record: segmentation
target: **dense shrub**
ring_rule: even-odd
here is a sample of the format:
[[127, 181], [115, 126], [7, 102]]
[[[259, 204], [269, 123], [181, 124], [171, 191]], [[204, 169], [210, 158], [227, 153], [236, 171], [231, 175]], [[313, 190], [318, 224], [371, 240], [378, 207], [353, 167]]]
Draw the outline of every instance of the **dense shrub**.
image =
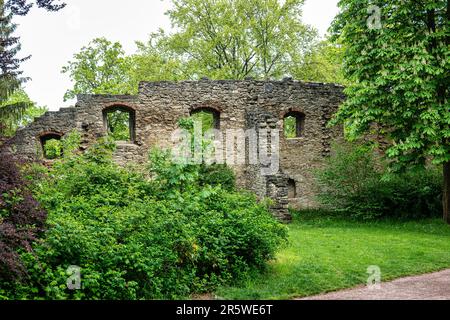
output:
[[201, 164], [199, 174], [199, 181], [201, 185], [211, 185], [213, 186], [220, 185], [226, 190], [231, 191], [235, 189], [235, 177], [233, 171], [227, 165], [223, 164], [213, 164], [209, 165]]
[[365, 145], [340, 144], [333, 147], [333, 154], [326, 162], [325, 166], [316, 172], [319, 190], [319, 200], [325, 207], [351, 216], [365, 219], [386, 217], [401, 218], [420, 218], [440, 215], [442, 211], [441, 201], [442, 177], [436, 168], [414, 169], [401, 173], [389, 173], [381, 158], [375, 154], [372, 148]]
[[[39, 199], [48, 211], [48, 229], [44, 239], [34, 244], [34, 254], [24, 253], [22, 257], [29, 269], [29, 277], [25, 282], [4, 284], [3, 295], [12, 298], [30, 298], [41, 297], [51, 299], [135, 299], [174, 298], [186, 296], [194, 292], [208, 291], [216, 286], [245, 276], [247, 272], [263, 269], [267, 261], [273, 257], [276, 249], [286, 238], [286, 229], [271, 216], [266, 207], [258, 203], [252, 194], [226, 191], [216, 179], [212, 185], [201, 179], [201, 166], [175, 164], [170, 161], [167, 153], [152, 152], [149, 167], [151, 179], [145, 178], [150, 174], [140, 173], [118, 167], [111, 161], [109, 144], [100, 144], [81, 156], [75, 156], [55, 163], [47, 178], [36, 183], [36, 192]], [[67, 268], [72, 265], [79, 266], [81, 270], [81, 289], [72, 291], [67, 288]]]
[[30, 251], [32, 241], [35, 240], [37, 235], [43, 231], [46, 213], [32, 195], [29, 189], [29, 183], [23, 177], [19, 167], [21, 162], [10, 154], [0, 144], [0, 283], [10, 280], [21, 278], [26, 274], [26, 270], [19, 256], [19, 251]]
[[55, 139], [51, 139], [46, 142], [44, 146], [44, 150], [45, 158], [50, 159], [55, 159], [61, 157], [62, 153], [62, 142], [59, 140]]

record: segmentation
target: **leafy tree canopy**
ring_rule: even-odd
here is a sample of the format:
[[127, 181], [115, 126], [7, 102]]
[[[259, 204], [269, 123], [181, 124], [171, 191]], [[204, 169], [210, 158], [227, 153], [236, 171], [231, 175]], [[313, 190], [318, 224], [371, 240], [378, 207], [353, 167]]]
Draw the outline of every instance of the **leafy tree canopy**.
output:
[[300, 61], [293, 63], [290, 69], [292, 75], [295, 79], [307, 81], [323, 82], [344, 84], [348, 83], [343, 74], [343, 65], [342, 65], [344, 49], [341, 45], [333, 43], [327, 39], [319, 42], [311, 48], [311, 50], [300, 57]]
[[16, 24], [12, 23], [12, 14], [7, 12], [5, 9], [4, 2], [0, 0], [0, 106], [0, 121], [5, 122], [12, 119], [17, 120], [22, 116], [24, 112], [29, 106], [25, 101], [11, 101], [10, 97], [16, 90], [20, 89], [21, 85], [26, 79], [21, 77], [22, 72], [19, 69], [19, 65], [29, 57], [17, 58], [16, 56], [20, 49], [19, 38], [12, 35], [16, 29]]
[[316, 31], [301, 22], [303, 0], [288, 0], [283, 2], [276, 0], [238, 0], [234, 1], [224, 0], [217, 1], [207, 0], [175, 0], [173, 9], [169, 10], [168, 14], [177, 32], [170, 36], [169, 45], [188, 66], [188, 73], [192, 79], [205, 76], [215, 79], [242, 79], [249, 76], [257, 78], [279, 78], [289, 73], [288, 66], [299, 55], [303, 54], [310, 46], [316, 35]]
[[[16, 29], [16, 25], [12, 21], [13, 15], [26, 15], [33, 5], [33, 2], [25, 0], [0, 0], [0, 120], [3, 125], [0, 129], [0, 134], [10, 134], [27, 118], [40, 110], [35, 108], [21, 88], [21, 85], [28, 79], [21, 76], [23, 72], [19, 69], [21, 63], [30, 57], [18, 58], [17, 55], [21, 48], [19, 38], [12, 35]], [[40, 7], [50, 11], [58, 11], [64, 7], [65, 3], [58, 3], [54, 0], [36, 0], [35, 3]]]
[[140, 81], [160, 81], [162, 80], [173, 81], [189, 79], [189, 65], [186, 64], [172, 48], [171, 37], [166, 34], [164, 30], [161, 29], [157, 32], [151, 33], [147, 42], [136, 41], [137, 52], [130, 57], [131, 61], [131, 67], [129, 71], [131, 81], [133, 87], [137, 87]]
[[[20, 88], [12, 93], [7, 100], [0, 102], [0, 117], [2, 120], [3, 126], [0, 130], [0, 134], [7, 136], [12, 136], [18, 128], [23, 127], [30, 123], [37, 117], [41, 116], [48, 110], [47, 107], [37, 105], [32, 101], [24, 90], [25, 89]], [[26, 106], [20, 114], [16, 117], [15, 112], [18, 105], [24, 105]]]
[[[448, 17], [448, 1], [441, 0], [415, 1], [366, 1], [342, 0], [339, 4], [341, 12], [336, 18], [332, 29], [345, 45], [345, 74], [351, 83], [346, 90], [347, 99], [337, 114], [335, 122], [345, 122], [349, 137], [354, 137], [369, 130], [374, 123], [380, 126], [379, 130], [388, 138], [391, 144], [386, 154], [404, 163], [423, 163], [427, 157], [432, 157], [435, 163], [450, 162], [450, 107], [448, 103], [448, 91], [450, 59]], [[368, 8], [374, 3], [379, 5], [381, 28], [368, 28]]]
[[126, 58], [119, 43], [112, 44], [105, 39], [96, 39], [80, 51], [63, 71], [69, 74], [76, 86], [66, 93], [66, 99], [73, 98], [76, 93], [100, 93], [117, 94], [136, 93], [139, 81], [156, 81], [167, 80], [174, 81], [207, 77], [211, 79], [242, 79], [249, 77], [258, 79], [279, 78], [286, 76], [293, 76], [301, 80], [329, 82], [343, 82], [340, 67], [342, 49], [327, 42], [319, 43], [316, 30], [301, 22], [303, 0], [290, 0], [286, 1], [272, 0], [235, 0], [206, 1], [194, 0], [177, 0], [167, 13], [176, 31], [170, 34], [161, 29], [157, 32], [151, 34], [147, 42], [136, 42], [138, 49], [136, 53]]
[[65, 101], [73, 98], [78, 94], [119, 94], [132, 93], [133, 89], [130, 86], [130, 80], [128, 75], [128, 71], [130, 67], [129, 62], [120, 43], [117, 42], [113, 43], [104, 38], [96, 38], [87, 46], [82, 48], [80, 52], [75, 54], [73, 60], [63, 67], [62, 73], [68, 73], [70, 78], [74, 83], [74, 87], [66, 92], [64, 99]]
[[428, 158], [437, 164], [444, 164], [445, 185], [444, 190], [444, 209], [448, 217], [450, 189], [450, 112], [448, 83], [450, 83], [450, 58], [449, 41], [450, 37], [449, 18], [449, 0], [407, 1], [396, 1], [340, 0], [339, 5], [341, 12], [335, 19], [332, 28], [334, 35], [344, 46], [344, 72], [350, 83], [346, 90], [347, 98], [332, 123], [344, 123], [349, 137], [354, 138], [372, 130], [382, 135], [389, 144], [386, 153], [399, 168], [410, 164], [423, 166]]
[[[33, 6], [33, 4], [37, 4], [38, 7], [45, 9], [49, 11], [57, 11], [65, 7], [67, 5], [57, 0], [37, 0], [33, 1], [25, 0], [7, 0], [5, 4], [6, 4], [6, 8], [10, 9], [13, 14], [20, 15], [24, 15], [28, 14], [30, 10]], [[0, 1], [4, 3], [4, 0]]]

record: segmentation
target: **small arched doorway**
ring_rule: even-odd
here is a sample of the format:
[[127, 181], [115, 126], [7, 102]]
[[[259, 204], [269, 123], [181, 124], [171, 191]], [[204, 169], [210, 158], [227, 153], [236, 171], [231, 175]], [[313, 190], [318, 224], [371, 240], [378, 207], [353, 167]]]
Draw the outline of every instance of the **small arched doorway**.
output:
[[297, 194], [296, 183], [294, 179], [289, 178], [287, 182], [288, 192], [288, 199], [292, 199], [297, 198]]
[[56, 159], [61, 157], [63, 153], [63, 149], [61, 141], [63, 134], [58, 132], [45, 132], [40, 135], [39, 138], [42, 150], [43, 158], [51, 160]]

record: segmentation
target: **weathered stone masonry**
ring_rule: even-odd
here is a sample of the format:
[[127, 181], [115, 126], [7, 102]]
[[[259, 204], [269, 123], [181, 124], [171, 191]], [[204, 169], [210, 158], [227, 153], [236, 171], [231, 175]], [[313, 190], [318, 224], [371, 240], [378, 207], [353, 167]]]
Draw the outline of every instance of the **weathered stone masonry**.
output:
[[[280, 169], [278, 173], [270, 176], [262, 176], [259, 165], [250, 164], [233, 166], [236, 173], [238, 186], [253, 191], [260, 197], [271, 197], [274, 201], [274, 213], [282, 219], [289, 220], [288, 204], [297, 207], [310, 207], [315, 205], [313, 186], [312, 169], [320, 165], [322, 159], [329, 153], [330, 144], [333, 139], [341, 136], [341, 128], [327, 129], [326, 124], [344, 98], [342, 87], [334, 84], [306, 83], [285, 79], [281, 81], [236, 81], [228, 80], [220, 81], [144, 82], [140, 83], [138, 96], [108, 95], [79, 95], [75, 107], [63, 108], [59, 111], [47, 113], [25, 128], [19, 130], [12, 141], [16, 152], [24, 156], [35, 159], [43, 157], [42, 142], [49, 138], [66, 134], [75, 128], [82, 134], [82, 149], [87, 149], [97, 138], [107, 134], [104, 112], [110, 108], [123, 108], [131, 112], [133, 125], [132, 132], [132, 141], [128, 143], [120, 143], [114, 156], [119, 163], [142, 162], [146, 160], [149, 149], [154, 146], [159, 146], [164, 148], [172, 146], [171, 137], [174, 130], [178, 128], [178, 120], [189, 115], [198, 108], [207, 108], [215, 111], [219, 118], [220, 130], [224, 132], [228, 129], [278, 129], [280, 133]], [[291, 113], [302, 114], [302, 132], [299, 137], [287, 139], [283, 133], [283, 123], [285, 115]], [[287, 198], [290, 191], [291, 198]]]

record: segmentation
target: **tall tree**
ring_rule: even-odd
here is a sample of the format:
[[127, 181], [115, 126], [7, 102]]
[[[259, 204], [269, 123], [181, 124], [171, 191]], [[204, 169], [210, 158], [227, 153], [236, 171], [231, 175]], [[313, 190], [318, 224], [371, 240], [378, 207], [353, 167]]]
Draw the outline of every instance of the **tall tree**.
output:
[[[0, 122], [8, 124], [7, 126], [3, 125], [0, 129], [0, 134], [4, 134], [6, 129], [6, 131], [11, 130], [11, 124], [20, 121], [24, 116], [26, 112], [29, 108], [33, 108], [33, 104], [28, 99], [17, 99], [14, 93], [21, 88], [22, 83], [28, 79], [21, 77], [22, 73], [19, 69], [22, 62], [30, 57], [18, 58], [17, 55], [20, 50], [20, 43], [18, 37], [12, 36], [17, 27], [12, 21], [13, 15], [26, 15], [33, 5], [33, 2], [25, 0], [7, 0], [9, 1], [0, 0]], [[57, 11], [64, 7], [64, 3], [55, 4], [56, 0], [35, 0], [36, 4], [40, 7], [50, 11]]]
[[30, 104], [25, 101], [11, 101], [9, 98], [21, 85], [26, 79], [21, 77], [22, 72], [18, 70], [20, 63], [29, 58], [17, 58], [16, 56], [20, 48], [19, 38], [12, 35], [16, 28], [16, 25], [12, 21], [13, 13], [7, 13], [3, 0], [0, 0], [0, 106], [0, 120], [5, 123], [7, 120], [14, 121], [21, 117]]
[[136, 43], [138, 51], [130, 57], [130, 66], [129, 73], [132, 86], [137, 88], [139, 81], [173, 81], [191, 79], [189, 65], [183, 61], [181, 57], [173, 50], [170, 37], [161, 28], [158, 32], [150, 34], [149, 40], [146, 43], [138, 41]]
[[315, 45], [311, 50], [302, 56], [299, 57], [301, 61], [294, 61], [290, 67], [290, 72], [295, 79], [307, 81], [312, 81], [333, 83], [346, 84], [347, 82], [344, 76], [342, 68], [343, 68], [343, 54], [344, 50], [342, 45], [333, 43], [328, 40], [324, 40]]
[[104, 38], [96, 38], [74, 55], [73, 61], [69, 61], [67, 65], [63, 67], [62, 73], [68, 73], [70, 78], [74, 84], [73, 88], [68, 90], [64, 96], [64, 100], [72, 99], [78, 94], [123, 94], [135, 92], [136, 88], [131, 88], [129, 75], [130, 61], [126, 58], [125, 53], [120, 43], [117, 42], [113, 43]]
[[[161, 30], [152, 34], [147, 42], [137, 42], [137, 53], [129, 57], [124, 57], [119, 44], [109, 45], [100, 50], [111, 52], [110, 56], [117, 60], [114, 64], [107, 64], [97, 51], [98, 43], [91, 43], [89, 48], [84, 48], [63, 71], [69, 73], [76, 86], [67, 92], [66, 99], [71, 98], [77, 93], [134, 93], [140, 81], [149, 81], [198, 79], [205, 76], [212, 79], [242, 79], [249, 77], [260, 79], [278, 78], [300, 74], [303, 65], [308, 65], [310, 71], [306, 80], [329, 81], [336, 78], [333, 73], [338, 59], [331, 60], [332, 50], [316, 59], [302, 59], [309, 53], [314, 52], [314, 57], [319, 56], [316, 31], [301, 22], [303, 0], [175, 0], [173, 9], [167, 12], [175, 29], [175, 33], [169, 34]], [[320, 60], [322, 72], [311, 76], [317, 68], [312, 63]], [[104, 78], [105, 70], [108, 76]]]
[[[25, 0], [6, 0], [6, 7], [11, 10], [12, 13], [18, 15], [27, 15], [35, 2], [39, 8], [43, 8], [49, 11], [57, 11], [65, 7], [67, 5], [57, 0], [37, 0], [33, 1]], [[1, 1], [4, 2], [4, 0]]]
[[47, 111], [48, 111], [47, 107], [39, 106], [31, 100], [23, 88], [19, 88], [12, 93], [8, 98], [8, 99], [0, 103], [0, 114], [2, 111], [3, 107], [10, 108], [11, 106], [15, 106], [19, 104], [25, 105], [27, 106], [24, 110], [19, 116], [13, 116], [16, 112], [5, 112], [2, 121], [3, 126], [0, 129], [0, 135], [3, 135], [7, 137], [13, 136], [16, 131], [20, 128], [25, 126], [30, 123], [36, 118], [42, 115]]
[[199, 77], [206, 76], [211, 78], [236, 79], [242, 79], [249, 76], [257, 78], [277, 78], [289, 73], [287, 68], [297, 56], [303, 54], [310, 46], [316, 34], [313, 29], [301, 23], [301, 10], [304, 0], [288, 0], [284, 1], [276, 0], [175, 0], [173, 9], [167, 12], [177, 32], [172, 35], [167, 43], [172, 50], [178, 54], [182, 61], [188, 65], [188, 73], [193, 77]]
[[340, 0], [340, 14], [335, 18], [332, 28], [333, 33], [345, 45], [344, 60], [344, 72], [351, 84], [346, 88], [347, 99], [341, 107], [332, 123], [343, 122], [349, 137], [356, 137], [375, 128], [379, 134], [384, 135], [389, 146], [386, 152], [387, 156], [395, 160], [394, 164], [401, 167], [408, 165], [424, 165], [429, 158], [433, 163], [443, 165], [444, 178], [443, 203], [445, 220], [450, 224], [450, 127], [449, 80], [450, 53], [449, 46], [450, 30], [449, 26], [450, 4], [449, 0], [407, 0], [403, 1], [393, 0]]

